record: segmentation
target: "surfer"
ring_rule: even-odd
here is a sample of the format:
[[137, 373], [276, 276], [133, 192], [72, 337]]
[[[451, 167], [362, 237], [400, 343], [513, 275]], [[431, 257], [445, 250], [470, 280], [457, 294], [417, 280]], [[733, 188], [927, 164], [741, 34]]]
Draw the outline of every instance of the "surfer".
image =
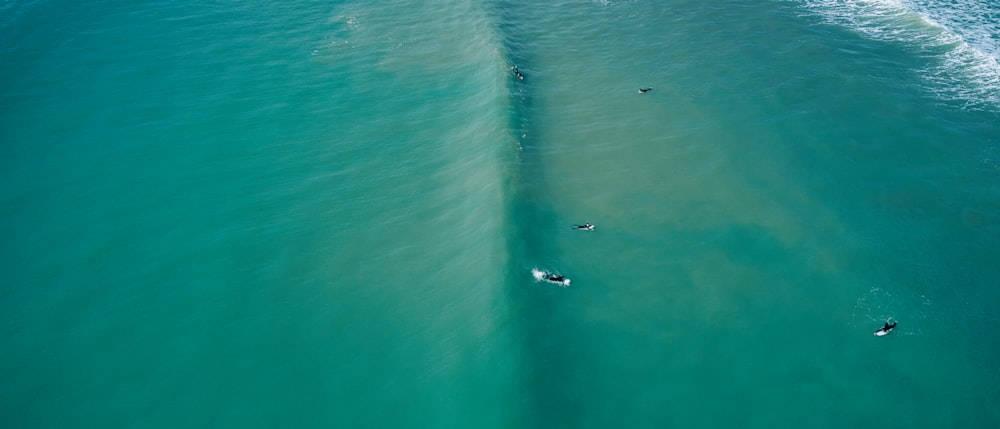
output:
[[582, 225], [574, 225], [573, 228], [579, 230], [594, 231], [595, 227], [596, 226], [590, 223], [586, 223]]
[[532, 271], [532, 276], [538, 281], [544, 281], [552, 283], [557, 284], [563, 287], [566, 287], [570, 285], [571, 280], [562, 275], [552, 273], [534, 268]]
[[545, 274], [544, 280], [561, 286], [562, 287], [566, 287], [570, 285], [571, 280], [562, 275], [552, 274]]
[[650, 91], [654, 88], [653, 87], [645, 88], [641, 88], [641, 86], [638, 90], [638, 93], [642, 94]]
[[[897, 323], [890, 317], [885, 323], [883, 327], [875, 331], [874, 334], [876, 336], [882, 336], [887, 335], [896, 327]], [[890, 321], [892, 322], [890, 325]]]
[[512, 71], [520, 80], [524, 80], [524, 76], [518, 69], [517, 65], [515, 65], [512, 67]]

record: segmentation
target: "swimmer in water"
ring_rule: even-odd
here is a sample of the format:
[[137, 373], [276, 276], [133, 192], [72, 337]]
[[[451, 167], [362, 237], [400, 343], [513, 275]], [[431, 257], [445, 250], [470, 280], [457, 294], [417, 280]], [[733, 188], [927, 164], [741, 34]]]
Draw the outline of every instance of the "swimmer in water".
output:
[[[890, 317], [885, 323], [883, 327], [875, 331], [874, 334], [876, 336], [882, 336], [887, 335], [896, 327], [897, 323]], [[890, 325], [890, 321], [892, 322]]]
[[596, 226], [590, 223], [586, 223], [582, 225], [574, 225], [573, 228], [579, 230], [594, 231], [595, 227]]
[[650, 91], [654, 88], [653, 87], [645, 88], [641, 88], [641, 86], [638, 90], [638, 93], [642, 94]]

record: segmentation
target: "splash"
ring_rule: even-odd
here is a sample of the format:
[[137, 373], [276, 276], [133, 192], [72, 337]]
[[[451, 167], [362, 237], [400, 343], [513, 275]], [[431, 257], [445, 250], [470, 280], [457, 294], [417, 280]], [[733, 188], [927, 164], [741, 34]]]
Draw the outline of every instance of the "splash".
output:
[[536, 281], [544, 281], [565, 287], [570, 286], [571, 280], [567, 278], [562, 279], [561, 281], [557, 281], [549, 280], [548, 277], [553, 274], [547, 271], [541, 270], [537, 268], [533, 268], [531, 271], [532, 275]]
[[904, 296], [907, 294], [895, 294], [889, 290], [878, 287], [873, 287], [857, 298], [852, 317], [855, 327], [876, 328], [889, 319], [900, 321], [900, 329], [896, 330], [894, 334], [910, 336], [911, 335], [923, 335], [922, 325], [932, 311], [933, 303], [931, 299], [925, 295], [913, 296]]

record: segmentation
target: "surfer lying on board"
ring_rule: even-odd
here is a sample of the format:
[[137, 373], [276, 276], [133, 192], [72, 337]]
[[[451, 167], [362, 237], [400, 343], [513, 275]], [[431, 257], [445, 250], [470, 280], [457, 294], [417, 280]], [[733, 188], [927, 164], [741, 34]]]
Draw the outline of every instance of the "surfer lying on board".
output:
[[574, 225], [573, 228], [579, 230], [594, 231], [595, 227], [596, 226], [590, 223], [586, 223], [582, 225]]
[[653, 88], [654, 87], [645, 88], [641, 88], [641, 86], [638, 90], [638, 93], [643, 94], [641, 93], [646, 93], [652, 90]]
[[532, 271], [532, 276], [538, 281], [544, 281], [566, 287], [570, 285], [571, 280], [562, 275], [552, 273], [534, 268]]
[[515, 64], [512, 68], [512, 72], [521, 80], [524, 80], [524, 75], [519, 71], [517, 66]]
[[546, 280], [557, 283], [563, 283], [566, 281], [566, 277], [561, 275], [555, 275], [549, 274], [551, 275], [546, 276]]
[[[875, 331], [874, 334], [876, 336], [882, 336], [887, 335], [896, 327], [897, 323], [890, 317], [885, 323], [883, 327]], [[890, 325], [890, 321], [892, 322]]]

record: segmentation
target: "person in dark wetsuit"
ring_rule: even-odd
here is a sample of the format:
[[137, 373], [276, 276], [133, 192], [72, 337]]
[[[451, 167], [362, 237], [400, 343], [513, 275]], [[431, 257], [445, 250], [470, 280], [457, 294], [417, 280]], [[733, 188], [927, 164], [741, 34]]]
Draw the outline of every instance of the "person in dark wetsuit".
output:
[[578, 230], [586, 230], [593, 231], [595, 227], [592, 223], [586, 223], [582, 225], [574, 225], [574, 228]]
[[640, 87], [638, 91], [640, 94], [649, 92], [650, 91], [654, 88], [651, 87], [647, 88], [642, 88]]
[[879, 336], [883, 336], [889, 334], [891, 330], [895, 328], [897, 324], [894, 320], [891, 324], [888, 322], [892, 320], [891, 318], [886, 321], [883, 327], [875, 331], [874, 335]]
[[550, 275], [545, 278], [549, 281], [560, 283], [564, 282], [565, 278], [565, 276], [559, 275]]
[[520, 80], [524, 80], [524, 75], [519, 71], [517, 66], [516, 65], [512, 67], [513, 74], [514, 73]]

